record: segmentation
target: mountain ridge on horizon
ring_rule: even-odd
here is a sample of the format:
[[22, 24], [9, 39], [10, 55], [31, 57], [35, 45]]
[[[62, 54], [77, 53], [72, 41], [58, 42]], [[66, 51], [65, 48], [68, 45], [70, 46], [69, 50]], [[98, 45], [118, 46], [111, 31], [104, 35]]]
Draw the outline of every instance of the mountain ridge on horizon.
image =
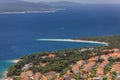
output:
[[[52, 11], [65, 10], [69, 8], [75, 7], [76, 8], [81, 6], [79, 5], [87, 5], [85, 4], [80, 3], [69, 1], [64, 1], [50, 2], [33, 2], [21, 0], [14, 0], [16, 1], [10, 0], [5, 0], [3, 1], [4, 0], [0, 1], [0, 14], [3, 13], [15, 13], [19, 12], [17, 13], [22, 12], [40, 12], [44, 11], [42, 12], [47, 11]], [[92, 4], [87, 4], [90, 5]], [[94, 5], [96, 5], [95, 3]]]
[[0, 1], [0, 13], [2, 13], [9, 12], [7, 13], [12, 12], [20, 12], [33, 11], [55, 11], [61, 9], [60, 7], [54, 6], [49, 4], [43, 3], [42, 2], [36, 3], [24, 1], [18, 1], [20, 0], [15, 1], [9, 0], [11, 1], [6, 0], [4, 1]]

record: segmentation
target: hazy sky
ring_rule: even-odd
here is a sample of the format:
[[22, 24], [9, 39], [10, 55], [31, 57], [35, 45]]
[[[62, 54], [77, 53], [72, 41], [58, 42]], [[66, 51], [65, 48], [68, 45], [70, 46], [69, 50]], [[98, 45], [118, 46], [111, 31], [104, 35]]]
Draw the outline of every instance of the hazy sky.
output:
[[120, 4], [120, 0], [24, 0], [24, 1], [37, 2], [52, 2], [65, 1], [77, 2], [82, 3], [100, 3], [107, 4], [105, 3], [112, 4], [110, 3], [117, 4], [115, 3], [119, 4], [118, 3]]
[[81, 3], [85, 3], [86, 4], [90, 3], [94, 4], [92, 3], [99, 4], [120, 4], [120, 0], [4, 0], [0, 0], [0, 3], [4, 2], [8, 2], [9, 1], [9, 2], [18, 1], [23, 1], [36, 2], [53, 2], [66, 1], [74, 2]]

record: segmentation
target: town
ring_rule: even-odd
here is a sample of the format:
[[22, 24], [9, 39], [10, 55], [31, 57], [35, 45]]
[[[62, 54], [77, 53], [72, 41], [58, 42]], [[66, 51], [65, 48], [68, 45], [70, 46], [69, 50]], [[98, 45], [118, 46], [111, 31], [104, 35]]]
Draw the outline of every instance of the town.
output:
[[[75, 65], [74, 63], [69, 65], [69, 68], [68, 68], [61, 72], [63, 73], [53, 70], [52, 70], [46, 73], [42, 74], [41, 72], [37, 72], [33, 71], [32, 67], [34, 66], [41, 67], [43, 70], [45, 66], [49, 66], [47, 65], [51, 63], [49, 61], [47, 62], [41, 62], [35, 66], [34, 63], [30, 62], [26, 64], [21, 68], [22, 72], [20, 73], [19, 78], [21, 80], [119, 80], [120, 78], [120, 49], [116, 48], [108, 49], [109, 48], [102, 49], [100, 50], [100, 54], [95, 51], [95, 48], [82, 48], [84, 49], [80, 49], [76, 50], [80, 53], [83, 53], [87, 51], [89, 51], [88, 54], [90, 54], [91, 57], [87, 59], [83, 59], [76, 61]], [[59, 59], [61, 58], [56, 55], [58, 54], [51, 53], [43, 56], [41, 56], [38, 58], [45, 59], [49, 59], [47, 58], [55, 59]], [[4, 80], [16, 80], [11, 77], [9, 77]], [[63, 56], [66, 57], [69, 55], [66, 53], [64, 53]]]

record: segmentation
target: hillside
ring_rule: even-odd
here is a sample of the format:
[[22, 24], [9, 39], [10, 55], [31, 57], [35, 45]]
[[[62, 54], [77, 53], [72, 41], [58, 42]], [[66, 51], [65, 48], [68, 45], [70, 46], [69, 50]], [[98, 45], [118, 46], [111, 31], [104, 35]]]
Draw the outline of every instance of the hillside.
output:
[[98, 37], [80, 38], [81, 39], [88, 40], [92, 40], [104, 42], [108, 42], [110, 46], [103, 47], [92, 47], [80, 48], [64, 50], [61, 50], [53, 52], [39, 52], [28, 55], [25, 56], [21, 58], [19, 62], [9, 68], [7, 74], [8, 78], [12, 78], [14, 80], [40, 80], [38, 79], [45, 80], [90, 80], [99, 79], [110, 80], [114, 80], [119, 78], [120, 70], [119, 65], [120, 67], [120, 62], [119, 64], [120, 58], [120, 53], [119, 44], [120, 36], [106, 36], [102, 37]]
[[[54, 52], [40, 52], [32, 54], [22, 57], [20, 61], [16, 64], [12, 66], [8, 69], [8, 73], [7, 76], [13, 78], [13, 80], [28, 80], [34, 78], [32, 79], [38, 80], [36, 77], [42, 80], [72, 80], [70, 79], [78, 80], [82, 79], [87, 80], [90, 78], [98, 78], [98, 76], [102, 76], [99, 78], [104, 78], [105, 80], [109, 80], [110, 78], [113, 80], [114, 80], [117, 78], [117, 74], [119, 74], [119, 72], [117, 72], [119, 69], [120, 63], [119, 64], [120, 58], [120, 50], [116, 48], [111, 49], [106, 47], [97, 47], [95, 48], [82, 48], [66, 50], [62, 50]], [[113, 75], [110, 77], [108, 76]], [[116, 68], [118, 69], [115, 69]], [[60, 78], [62, 79], [59, 79]]]

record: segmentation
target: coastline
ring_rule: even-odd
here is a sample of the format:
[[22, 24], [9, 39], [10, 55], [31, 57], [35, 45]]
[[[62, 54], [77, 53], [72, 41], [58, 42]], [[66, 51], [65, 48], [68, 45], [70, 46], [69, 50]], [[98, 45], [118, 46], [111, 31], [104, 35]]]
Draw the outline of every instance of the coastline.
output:
[[94, 43], [99, 44], [103, 44], [107, 46], [108, 46], [110, 45], [106, 42], [93, 41], [83, 40], [74, 40], [72, 41], [77, 42], [90, 43]]
[[16, 12], [0, 12], [0, 14], [21, 14], [34, 13], [52, 13], [57, 12], [61, 10], [66, 10], [64, 9], [58, 9], [54, 10], [50, 10], [38, 11], [24, 11], [18, 12], [20, 11]]
[[[8, 71], [6, 69], [3, 73], [3, 78], [0, 78], [0, 80], [4, 80], [7, 76]], [[6, 61], [14, 64], [20, 61], [20, 59], [15, 59], [13, 60], [8, 60]]]
[[14, 60], [10, 60], [7, 62], [16, 63], [20, 61], [20, 59], [16, 59]]
[[[106, 46], [108, 46], [108, 43], [104, 42], [92, 41], [85, 40], [81, 40], [67, 39], [36, 39], [39, 41], [54, 41], [67, 42], [74, 42], [81, 43], [79, 42], [83, 43], [87, 43], [98, 44], [102, 44]], [[20, 61], [20, 59], [16, 59], [12, 60], [8, 60], [8, 62], [16, 64], [14, 63], [16, 63]], [[7, 70], [3, 72], [5, 73], [3, 75], [5, 76], [1, 79], [4, 80], [6, 78], [7, 78]]]
[[80, 40], [68, 39], [35, 39], [38, 41], [53, 41], [66, 42], [75, 42], [88, 43], [98, 44], [102, 44], [106, 46], [108, 46], [110, 45], [106, 42], [102, 42], [94, 41], [84, 40]]
[[47, 13], [56, 12], [58, 11], [24, 11], [22, 12], [4, 12], [0, 13], [1, 14], [21, 14], [34, 13]]

